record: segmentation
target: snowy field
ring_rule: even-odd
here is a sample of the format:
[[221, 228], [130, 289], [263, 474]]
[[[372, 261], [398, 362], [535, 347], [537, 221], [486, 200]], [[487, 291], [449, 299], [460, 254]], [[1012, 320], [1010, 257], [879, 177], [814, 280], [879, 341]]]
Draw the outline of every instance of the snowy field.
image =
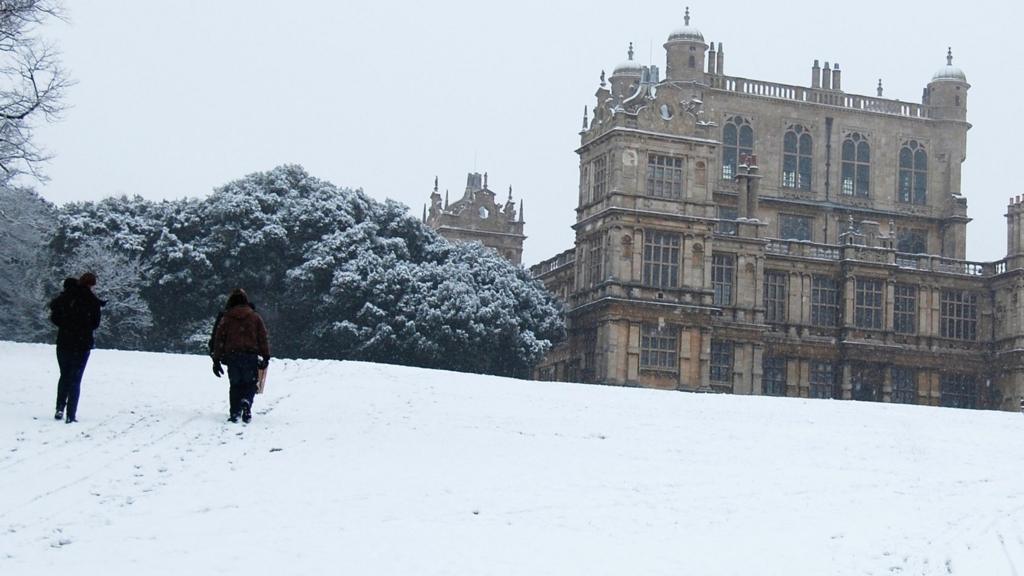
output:
[[258, 396], [251, 425], [226, 423], [227, 380], [213, 377], [206, 357], [96, 350], [86, 371], [77, 425], [51, 420], [57, 374], [52, 346], [0, 343], [4, 395], [0, 405], [0, 575], [148, 575], [152, 574], [607, 575], [1024, 575], [1024, 417], [1018, 414], [834, 401], [704, 395], [524, 381], [352, 362], [274, 360], [265, 396]]

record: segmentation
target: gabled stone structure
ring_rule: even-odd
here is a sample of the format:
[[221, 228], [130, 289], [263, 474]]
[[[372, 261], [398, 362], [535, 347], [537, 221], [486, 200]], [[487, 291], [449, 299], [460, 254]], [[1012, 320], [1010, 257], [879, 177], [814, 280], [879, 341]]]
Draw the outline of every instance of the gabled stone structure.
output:
[[438, 182], [436, 177], [428, 208], [424, 206], [423, 221], [450, 241], [477, 242], [495, 250], [507, 259], [521, 265], [523, 244], [526, 237], [523, 233], [524, 225], [521, 200], [518, 213], [513, 199], [510, 185], [505, 204], [498, 204], [496, 194], [488, 188], [488, 174], [470, 173], [467, 177], [467, 184], [462, 198], [449, 204], [447, 190], [443, 201], [438, 189]]

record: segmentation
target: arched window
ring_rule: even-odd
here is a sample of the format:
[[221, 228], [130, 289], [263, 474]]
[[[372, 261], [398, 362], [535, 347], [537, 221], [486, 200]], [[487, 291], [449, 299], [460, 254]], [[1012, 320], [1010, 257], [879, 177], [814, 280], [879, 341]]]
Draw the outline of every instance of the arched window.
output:
[[841, 182], [841, 192], [845, 195], [864, 197], [869, 196], [870, 182], [870, 147], [866, 139], [860, 133], [854, 132], [847, 135], [842, 145]]
[[695, 58], [692, 54], [691, 56], [690, 54], [688, 62], [690, 68], [695, 68]]
[[737, 172], [737, 167], [744, 157], [753, 154], [753, 145], [754, 135], [749, 120], [738, 116], [728, 118], [723, 128], [723, 146], [722, 179], [732, 179]]
[[784, 136], [783, 165], [783, 186], [789, 188], [796, 188], [802, 190], [811, 190], [812, 138], [808, 131], [801, 125], [792, 125], [787, 130]]
[[927, 180], [927, 154], [923, 146], [915, 140], [911, 140], [902, 144], [899, 155], [898, 197], [900, 202], [918, 204], [926, 204]]

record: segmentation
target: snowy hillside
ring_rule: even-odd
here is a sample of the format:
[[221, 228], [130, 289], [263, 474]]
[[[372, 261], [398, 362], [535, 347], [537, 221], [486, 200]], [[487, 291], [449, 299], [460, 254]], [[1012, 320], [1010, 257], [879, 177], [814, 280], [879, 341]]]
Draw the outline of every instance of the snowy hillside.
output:
[[528, 575], [549, 574], [798, 575], [895, 574], [1016, 575], [1024, 570], [1024, 417], [1016, 414], [833, 401], [722, 396], [520, 381], [374, 364], [275, 360], [265, 394], [258, 397], [252, 424], [226, 424], [227, 381], [213, 377], [206, 357], [95, 350], [86, 372], [77, 425], [51, 420], [57, 373], [52, 346], [0, 343], [3, 399], [0, 403], [0, 574], [235, 574]]

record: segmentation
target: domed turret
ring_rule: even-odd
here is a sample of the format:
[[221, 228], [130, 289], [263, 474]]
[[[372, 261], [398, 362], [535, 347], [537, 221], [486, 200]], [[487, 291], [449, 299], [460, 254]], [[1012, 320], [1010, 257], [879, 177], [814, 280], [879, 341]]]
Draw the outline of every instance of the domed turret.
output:
[[952, 65], [952, 59], [951, 46], [947, 52], [947, 65], [940, 69], [933, 75], [932, 80], [933, 81], [951, 80], [966, 83], [966, 75], [961, 69]]
[[926, 103], [929, 108], [931, 118], [966, 121], [967, 94], [970, 86], [967, 82], [965, 73], [959, 68], [952, 65], [953, 55], [949, 47], [946, 57], [947, 61], [946, 65], [934, 74], [931, 81], [926, 89]]
[[701, 43], [705, 42], [703, 35], [700, 30], [689, 25], [690, 16], [689, 15], [689, 9], [687, 6], [684, 18], [684, 26], [681, 27], [673, 31], [669, 37], [668, 42], [679, 41], [692, 41]]
[[634, 53], [632, 41], [628, 48], [628, 59], [616, 66], [610, 78], [612, 95], [617, 98], [627, 98], [635, 91], [636, 87], [641, 81], [643, 73], [642, 66], [633, 60]]
[[690, 20], [689, 7], [686, 7], [684, 19], [684, 26], [674, 31], [664, 45], [667, 55], [666, 78], [670, 80], [695, 81], [704, 81], [705, 54], [708, 47], [704, 40], [703, 34], [697, 29], [690, 26]]
[[619, 76], [642, 77], [642, 66], [637, 62], [633, 60], [634, 54], [633, 44], [630, 42], [627, 53], [628, 60], [622, 62], [615, 67], [612, 74], [612, 78]]

